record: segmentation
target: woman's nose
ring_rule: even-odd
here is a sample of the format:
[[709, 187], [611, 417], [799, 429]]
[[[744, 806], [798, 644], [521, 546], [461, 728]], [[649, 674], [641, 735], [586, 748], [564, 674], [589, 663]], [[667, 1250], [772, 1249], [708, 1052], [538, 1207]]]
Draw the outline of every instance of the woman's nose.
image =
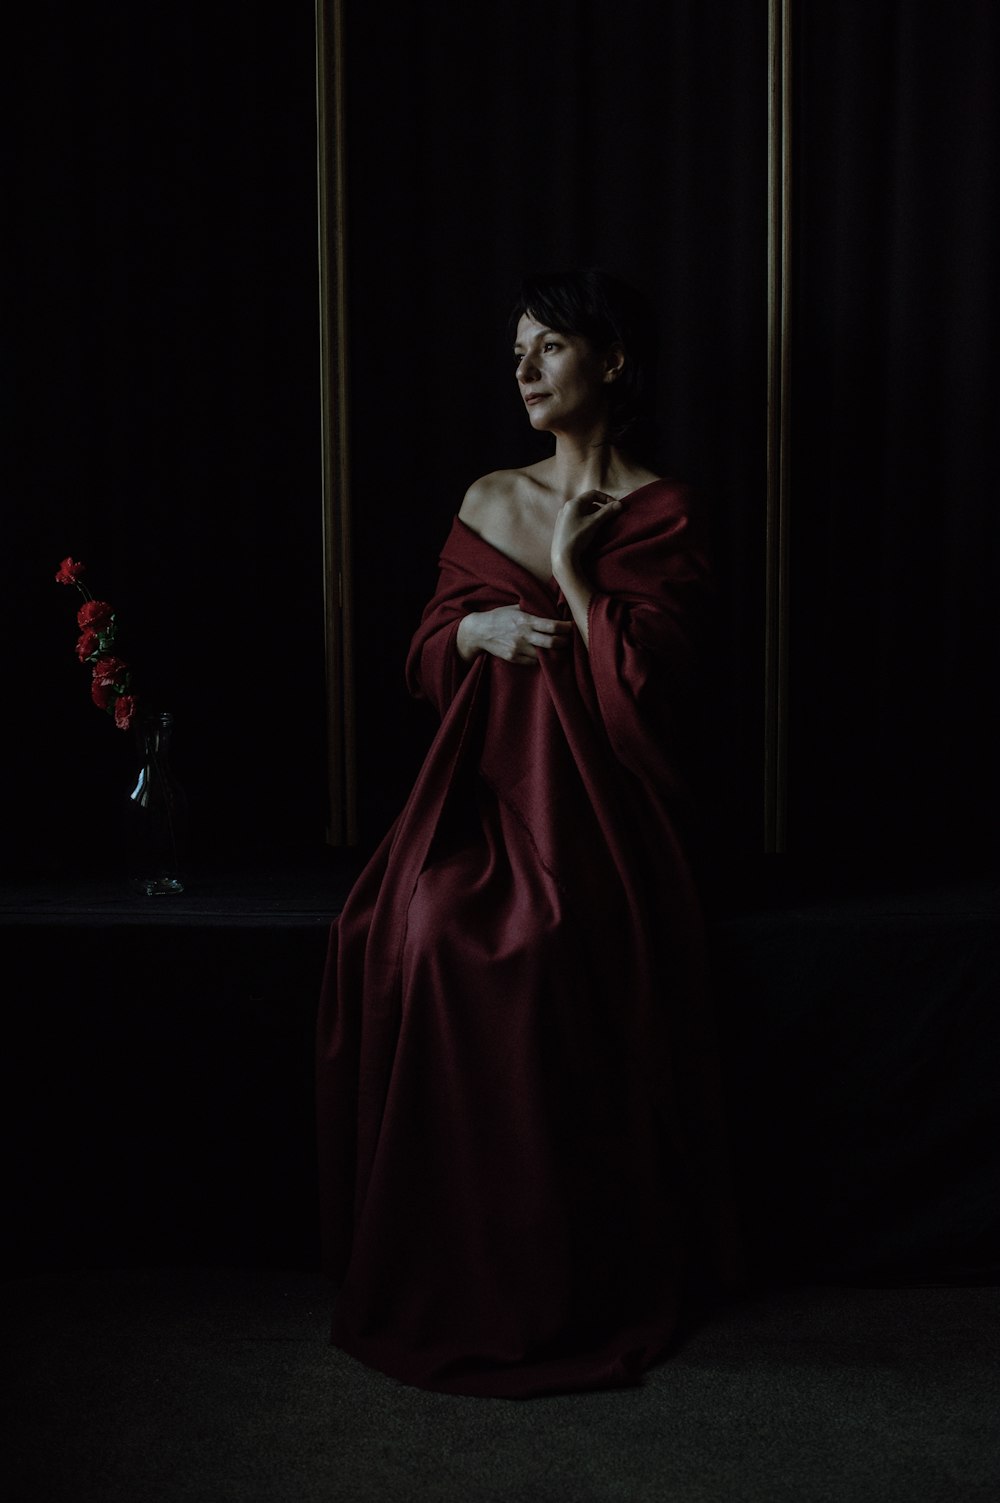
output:
[[527, 382], [536, 379], [538, 375], [538, 370], [537, 366], [530, 355], [526, 355], [522, 356], [516, 368], [516, 377], [519, 382]]

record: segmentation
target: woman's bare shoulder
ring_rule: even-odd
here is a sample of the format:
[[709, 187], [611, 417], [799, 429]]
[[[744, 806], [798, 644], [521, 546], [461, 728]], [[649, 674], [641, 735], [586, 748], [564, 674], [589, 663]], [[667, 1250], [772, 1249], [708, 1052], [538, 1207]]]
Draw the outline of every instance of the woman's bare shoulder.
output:
[[490, 514], [513, 507], [521, 500], [532, 483], [530, 469], [510, 469], [494, 471], [481, 477], [470, 486], [463, 499], [458, 516], [471, 525]]

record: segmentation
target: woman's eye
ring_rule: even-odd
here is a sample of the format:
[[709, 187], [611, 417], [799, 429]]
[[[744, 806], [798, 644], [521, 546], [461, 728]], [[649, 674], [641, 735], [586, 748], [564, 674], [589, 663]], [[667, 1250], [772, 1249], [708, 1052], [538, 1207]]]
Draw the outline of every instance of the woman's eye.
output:
[[544, 351], [556, 350], [560, 348], [559, 343], [552, 341], [546, 343], [543, 347]]

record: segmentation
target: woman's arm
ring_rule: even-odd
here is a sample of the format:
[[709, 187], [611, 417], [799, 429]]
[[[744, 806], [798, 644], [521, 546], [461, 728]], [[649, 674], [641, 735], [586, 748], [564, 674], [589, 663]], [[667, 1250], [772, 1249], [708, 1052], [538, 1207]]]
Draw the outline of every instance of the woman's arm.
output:
[[557, 517], [552, 539], [551, 556], [553, 576], [558, 583], [585, 645], [589, 652], [589, 612], [594, 593], [583, 565], [584, 556], [598, 532], [609, 519], [621, 511], [621, 502], [610, 498], [598, 491], [589, 491], [564, 503]]

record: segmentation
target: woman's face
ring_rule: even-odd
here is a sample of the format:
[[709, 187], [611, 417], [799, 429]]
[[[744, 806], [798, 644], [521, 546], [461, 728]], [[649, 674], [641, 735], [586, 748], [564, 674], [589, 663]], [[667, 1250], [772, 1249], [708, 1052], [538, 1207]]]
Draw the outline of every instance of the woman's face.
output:
[[516, 377], [532, 427], [539, 431], [562, 431], [591, 428], [606, 416], [609, 380], [622, 361], [614, 354], [600, 356], [586, 338], [551, 330], [526, 313], [519, 320], [514, 348]]

